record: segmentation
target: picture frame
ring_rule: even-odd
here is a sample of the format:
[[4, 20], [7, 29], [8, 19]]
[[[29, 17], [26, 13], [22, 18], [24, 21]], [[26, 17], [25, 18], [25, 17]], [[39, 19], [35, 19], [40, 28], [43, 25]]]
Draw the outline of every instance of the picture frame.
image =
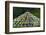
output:
[[[45, 3], [35, 3], [35, 2], [5, 1], [5, 32], [6, 34], [16, 34], [16, 33], [30, 33], [31, 32], [32, 33], [32, 32], [44, 32], [45, 31]], [[40, 23], [39, 25], [38, 24], [35, 24], [35, 28], [34, 25], [32, 24], [31, 25], [29, 24], [30, 25], [29, 27], [28, 26], [27, 27], [24, 26], [24, 27], [21, 28], [21, 24], [20, 27], [19, 26], [16, 26], [14, 27], [15, 24], [12, 23], [15, 21], [13, 20], [15, 18], [16, 21], [16, 18], [15, 17], [19, 14], [20, 15], [21, 13], [19, 14], [19, 12], [22, 12], [23, 11], [25, 14], [28, 13], [28, 14], [31, 14], [28, 12], [25, 13], [25, 11], [31, 11], [31, 13], [33, 13], [35, 15], [34, 13], [37, 13], [36, 16], [38, 16], [36, 17], [38, 20], [34, 19], [33, 20], [39, 21], [38, 23]], [[18, 19], [21, 19], [21, 15], [20, 18], [18, 16], [17, 21]], [[35, 12], [35, 9], [37, 12]], [[37, 17], [39, 17], [38, 19]], [[15, 16], [14, 13], [15, 13]], [[17, 15], [16, 15], [17, 12]], [[16, 10], [14, 11], [14, 10]], [[38, 12], [38, 11], [40, 11]], [[41, 14], [39, 15], [39, 14]], [[27, 22], [27, 23], [29, 23]], [[19, 11], [19, 12], [18, 11]], [[38, 15], [37, 14], [38, 14]], [[33, 18], [33, 17], [32, 17]], [[27, 19], [26, 20], [27, 20]], [[40, 20], [39, 19], [40, 19]], [[21, 20], [22, 21], [22, 20]], [[26, 21], [25, 21], [26, 22]], [[22, 23], [23, 23], [23, 22]], [[38, 26], [37, 26], [38, 25]]]

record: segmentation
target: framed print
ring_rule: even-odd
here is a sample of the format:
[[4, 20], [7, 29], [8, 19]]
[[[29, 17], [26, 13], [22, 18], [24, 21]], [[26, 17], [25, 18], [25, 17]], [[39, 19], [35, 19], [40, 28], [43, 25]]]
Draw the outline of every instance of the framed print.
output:
[[23, 33], [34, 32], [44, 32], [45, 30], [45, 4], [44, 3], [40, 3], [28, 2], [24, 2], [12, 1], [5, 1], [5, 33], [8, 34]]

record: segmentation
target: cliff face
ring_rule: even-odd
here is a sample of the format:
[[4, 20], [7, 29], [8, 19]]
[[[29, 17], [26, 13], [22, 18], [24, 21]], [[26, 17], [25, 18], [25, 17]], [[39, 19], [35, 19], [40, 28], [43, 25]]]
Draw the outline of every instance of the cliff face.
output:
[[25, 12], [25, 13], [19, 16], [13, 20], [13, 27], [15, 28], [20, 27], [18, 28], [23, 27], [39, 27], [40, 25], [40, 19], [29, 12]]

